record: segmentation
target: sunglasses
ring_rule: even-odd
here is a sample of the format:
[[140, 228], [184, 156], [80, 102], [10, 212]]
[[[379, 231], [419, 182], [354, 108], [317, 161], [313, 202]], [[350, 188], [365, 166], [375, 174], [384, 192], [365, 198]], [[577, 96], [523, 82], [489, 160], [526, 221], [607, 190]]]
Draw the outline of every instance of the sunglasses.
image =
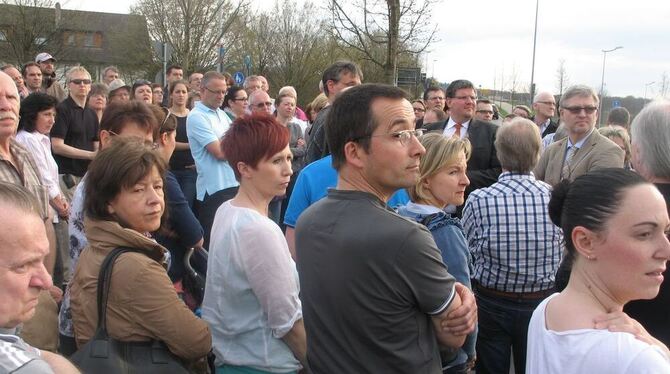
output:
[[583, 107], [577, 106], [573, 106], [575, 107], [561, 107], [564, 109], [575, 115], [580, 114], [582, 110], [588, 115], [593, 114], [598, 108], [594, 106], [587, 106]]
[[73, 79], [69, 82], [72, 83], [76, 85], [84, 84], [87, 85], [92, 83], [91, 79]]

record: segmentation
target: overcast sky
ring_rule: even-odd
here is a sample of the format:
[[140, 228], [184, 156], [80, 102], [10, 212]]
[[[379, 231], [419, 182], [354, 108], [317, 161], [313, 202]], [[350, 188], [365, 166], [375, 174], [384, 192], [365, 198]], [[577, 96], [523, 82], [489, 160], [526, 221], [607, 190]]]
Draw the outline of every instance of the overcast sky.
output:
[[[658, 92], [658, 84], [664, 71], [670, 73], [670, 1], [662, 0], [609, 1], [605, 0], [539, 0], [539, 9], [535, 72], [535, 82], [538, 90], [556, 91], [556, 72], [560, 59], [564, 59], [570, 82], [587, 84], [599, 91], [603, 62], [603, 50], [621, 46], [625, 48], [607, 54], [605, 77], [605, 88], [610, 94], [622, 96], [631, 95], [643, 97], [646, 83], [657, 82], [647, 86], [647, 97], [654, 97]], [[502, 74], [508, 81], [514, 68], [524, 87], [530, 83], [531, 77], [534, 20], [536, 0], [513, 0], [509, 1], [491, 0], [444, 0], [435, 8], [432, 22], [438, 23], [437, 41], [431, 45], [431, 51], [424, 57], [425, 69], [428, 76], [434, 75], [440, 82], [464, 78], [484, 88], [493, 88], [495, 79], [499, 87]], [[126, 13], [135, 0], [65, 0], [63, 8], [108, 12]], [[270, 0], [253, 0], [257, 7], [269, 7], [274, 2]]]

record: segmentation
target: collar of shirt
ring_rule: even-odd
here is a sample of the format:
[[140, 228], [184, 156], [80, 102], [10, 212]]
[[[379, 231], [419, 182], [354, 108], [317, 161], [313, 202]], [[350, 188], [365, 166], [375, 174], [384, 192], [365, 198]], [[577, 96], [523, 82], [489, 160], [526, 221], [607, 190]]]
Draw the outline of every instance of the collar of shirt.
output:
[[415, 203], [410, 201], [406, 205], [406, 209], [410, 212], [417, 214], [424, 215], [428, 215], [443, 212], [442, 210], [434, 206]]
[[219, 108], [213, 109], [209, 107], [202, 103], [202, 101], [199, 101], [195, 103], [195, 107], [199, 109], [200, 110], [207, 112], [218, 113], [218, 112], [220, 109]]
[[527, 173], [523, 173], [515, 172], [505, 171], [498, 177], [498, 181], [510, 180], [515, 179], [525, 179], [534, 181], [535, 179], [534, 174], [531, 172]]
[[548, 118], [546, 121], [541, 124], [540, 123], [539, 129], [541, 135], [548, 127], [551, 122], [551, 118]]
[[[461, 122], [462, 127], [461, 129], [461, 133], [467, 132], [467, 130], [469, 126], [470, 120], [469, 120], [462, 123]], [[453, 129], [456, 123], [450, 116], [446, 128], [449, 129]]]
[[571, 140], [569, 136], [567, 138], [567, 149], [568, 149], [573, 146], [577, 148], [578, 149], [580, 149], [589, 138], [595, 130], [595, 126], [588, 134], [576, 143], [573, 145]]

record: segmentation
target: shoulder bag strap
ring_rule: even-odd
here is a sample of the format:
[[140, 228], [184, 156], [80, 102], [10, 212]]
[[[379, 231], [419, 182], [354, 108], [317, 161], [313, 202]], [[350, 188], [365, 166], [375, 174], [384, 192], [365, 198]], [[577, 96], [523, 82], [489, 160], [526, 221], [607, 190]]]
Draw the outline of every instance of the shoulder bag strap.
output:
[[111, 283], [111, 276], [115, 260], [122, 254], [128, 252], [137, 252], [137, 250], [135, 249], [123, 247], [118, 247], [109, 253], [102, 262], [98, 278], [97, 293], [98, 324], [97, 328], [102, 330], [105, 335], [107, 334], [106, 325], [106, 316], [108, 296]]

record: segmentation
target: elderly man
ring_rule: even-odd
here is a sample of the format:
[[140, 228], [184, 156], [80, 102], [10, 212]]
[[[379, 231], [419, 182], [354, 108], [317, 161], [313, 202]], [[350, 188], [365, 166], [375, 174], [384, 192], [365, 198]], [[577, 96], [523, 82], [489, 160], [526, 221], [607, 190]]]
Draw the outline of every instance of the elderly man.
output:
[[417, 183], [419, 158], [426, 152], [417, 138], [412, 107], [403, 90], [392, 86], [369, 84], [347, 90], [335, 100], [328, 118], [328, 143], [332, 146], [333, 165], [338, 171], [337, 187], [328, 191], [327, 196], [307, 209], [299, 218], [296, 229], [296, 248], [307, 340], [307, 357], [312, 373], [442, 373], [438, 345], [456, 349], [463, 344], [466, 334], [474, 330], [475, 308], [471, 294], [448, 273], [430, 233], [426, 229], [404, 219], [386, 208], [386, 202], [396, 190]]
[[13, 79], [15, 83], [21, 99], [27, 97], [29, 93], [27, 87], [26, 88], [21, 72], [14, 66], [10, 64], [3, 66], [0, 70], [4, 72], [8, 75]]
[[272, 99], [270, 97], [265, 91], [261, 90], [256, 90], [250, 94], [249, 99], [249, 107], [252, 113], [264, 113], [272, 115], [273, 111], [272, 109], [273, 105]]
[[131, 86], [127, 85], [123, 80], [119, 79], [114, 79], [109, 85], [108, 103], [111, 104], [115, 102], [125, 102], [130, 101]]
[[120, 75], [119, 70], [116, 66], [108, 66], [104, 68], [102, 73], [103, 77], [103, 83], [104, 83], [109, 86], [114, 80], [119, 79]]
[[565, 139], [553, 143], [547, 147], [534, 171], [535, 177], [548, 183], [553, 186], [564, 179], [572, 180], [592, 170], [611, 167], [623, 167], [624, 161], [624, 152], [616, 144], [600, 134], [595, 128], [598, 116], [597, 110], [599, 102], [597, 94], [592, 88], [582, 85], [574, 85], [565, 91], [560, 102], [560, 116], [568, 135]]
[[[668, 144], [670, 144], [670, 101], [657, 101], [647, 106], [636, 116], [631, 127], [632, 135], [632, 161], [634, 169], [648, 181], [654, 183], [663, 195], [670, 208], [670, 153], [668, 153]], [[643, 325], [652, 336], [660, 340], [665, 344], [670, 346], [670, 287], [669, 274], [666, 270], [664, 280], [656, 299], [633, 301], [625, 307], [624, 311]]]
[[262, 90], [262, 82], [258, 75], [250, 75], [245, 79], [243, 83], [243, 87], [249, 96], [254, 92], [258, 90]]
[[42, 87], [43, 91], [54, 97], [61, 103], [67, 96], [63, 88], [57, 80], [54, 65], [56, 59], [48, 53], [42, 52], [35, 57], [35, 62], [38, 63], [43, 74]]
[[556, 102], [554, 96], [549, 92], [539, 92], [535, 97], [532, 104], [535, 114], [533, 120], [539, 128], [542, 138], [556, 131], [559, 125], [551, 119], [555, 114]]
[[0, 181], [0, 219], [3, 223], [0, 227], [0, 373], [78, 373], [77, 369], [63, 357], [34, 348], [15, 335], [16, 327], [31, 318], [34, 314], [41, 291], [50, 289], [52, 285], [51, 277], [42, 263], [49, 252], [49, 243], [42, 224], [41, 208], [33, 196], [20, 186]]
[[467, 200], [463, 213], [462, 224], [474, 259], [473, 286], [479, 308], [479, 330], [477, 340], [477, 373], [509, 373], [510, 354], [513, 350], [515, 373], [524, 373], [528, 324], [534, 310], [543, 299], [554, 292], [554, 276], [561, 259], [561, 234], [559, 228], [552, 224], [548, 214], [548, 205], [551, 195], [551, 187], [546, 183], [536, 180], [531, 171], [540, 157], [541, 141], [538, 127], [529, 120], [517, 117], [507, 124], [502, 125], [497, 134], [495, 145], [503, 172], [495, 183], [489, 187], [474, 191]]
[[196, 189], [197, 193], [196, 197], [200, 204], [198, 217], [204, 232], [204, 247], [208, 246], [211, 229], [216, 211], [221, 204], [235, 196], [239, 185], [235, 178], [233, 170], [226, 160], [226, 156], [221, 148], [220, 141], [222, 137], [231, 125], [231, 121], [227, 114], [220, 109], [226, 93], [227, 85], [225, 78], [221, 73], [210, 71], [204, 74], [200, 90], [201, 100], [196, 103], [194, 108], [189, 114], [187, 120], [187, 134], [190, 147], [195, 163], [197, 171]]
[[[329, 104], [333, 102], [339, 93], [346, 88], [360, 85], [363, 78], [363, 74], [361, 70], [355, 63], [347, 61], [338, 61], [326, 69], [323, 74], [321, 82], [323, 86], [323, 91], [328, 99]], [[326, 140], [325, 124], [331, 107], [327, 106], [318, 113], [310, 130], [305, 159], [305, 165], [318, 160], [330, 154]]]
[[95, 155], [98, 147], [98, 129], [99, 125], [98, 118], [95, 112], [86, 106], [87, 96], [91, 88], [91, 76], [85, 68], [78, 66], [69, 70], [67, 74], [69, 97], [57, 106], [57, 112], [56, 121], [51, 131], [51, 138], [54, 157], [58, 165], [61, 190], [70, 201], [74, 189], [86, 172], [88, 165]]

